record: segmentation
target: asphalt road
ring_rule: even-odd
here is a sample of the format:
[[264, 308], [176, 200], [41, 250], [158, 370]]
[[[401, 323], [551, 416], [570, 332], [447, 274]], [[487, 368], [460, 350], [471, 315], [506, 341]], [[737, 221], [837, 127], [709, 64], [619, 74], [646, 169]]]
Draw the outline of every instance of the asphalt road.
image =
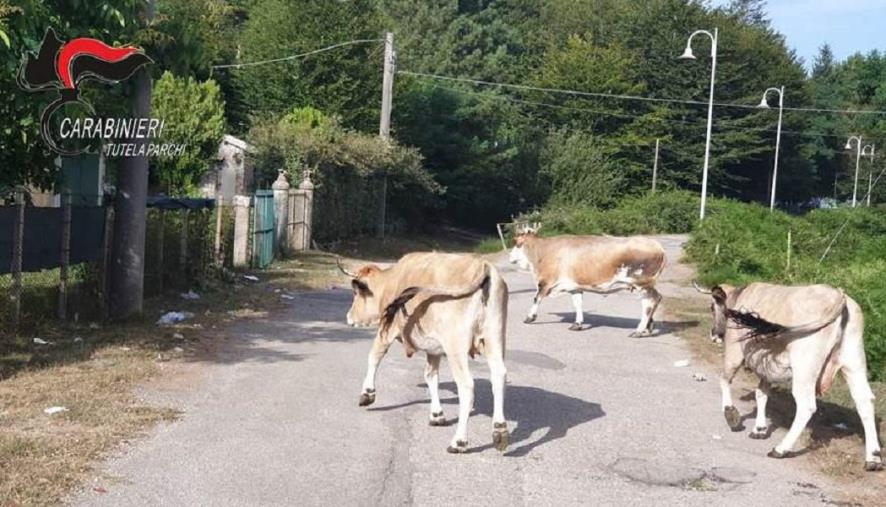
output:
[[[531, 277], [501, 263], [511, 291], [506, 363], [509, 371], [505, 410], [511, 431], [511, 446], [504, 456], [491, 447], [491, 393], [485, 364], [472, 362], [476, 383], [475, 412], [468, 426], [471, 452], [460, 456], [445, 453], [455, 426], [429, 427], [428, 400], [423, 383], [423, 356], [408, 359], [396, 343], [380, 368], [377, 402], [367, 409], [356, 406], [372, 332], [343, 324], [351, 293], [345, 289], [299, 294], [287, 310], [263, 319], [241, 321], [228, 331], [232, 343], [207, 363], [194, 387], [172, 397], [184, 412], [181, 420], [161, 427], [105, 464], [100, 474], [71, 501], [79, 505], [619, 505], [806, 505], [830, 500], [837, 487], [800, 462], [765, 458], [780, 432], [764, 442], [728, 430], [720, 412], [715, 369], [704, 364], [674, 367], [675, 361], [692, 358], [682, 340], [665, 332], [649, 338], [627, 338], [639, 317], [640, 303], [636, 295], [585, 296], [585, 321], [594, 327], [577, 333], [566, 330], [573, 317], [569, 297], [544, 301], [536, 324], [522, 324], [533, 294]], [[455, 388], [445, 362], [441, 367], [441, 395], [448, 420], [456, 418]], [[681, 237], [662, 237], [670, 258], [664, 281], [678, 274]], [[667, 282], [661, 285], [665, 297], [683, 289]], [[750, 401], [739, 401], [743, 414], [751, 412]], [[693, 381], [696, 371], [706, 374], [708, 382]], [[669, 329], [692, 323], [663, 323]]]

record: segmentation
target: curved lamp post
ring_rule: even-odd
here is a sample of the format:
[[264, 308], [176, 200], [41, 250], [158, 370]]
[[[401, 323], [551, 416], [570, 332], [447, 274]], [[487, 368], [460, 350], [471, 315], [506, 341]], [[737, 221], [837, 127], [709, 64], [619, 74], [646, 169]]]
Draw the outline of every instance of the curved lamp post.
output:
[[770, 201], [770, 212], [774, 210], [776, 191], [776, 184], [777, 180], [781, 132], [782, 124], [784, 101], [784, 86], [777, 88], [769, 88], [765, 90], [761, 101], [758, 107], [767, 109], [770, 107], [767, 100], [769, 92], [777, 92], [779, 97], [779, 111], [777, 129], [776, 143], [774, 163]]
[[705, 213], [707, 186], [710, 153], [712, 122], [712, 116], [714, 100], [714, 91], [716, 70], [717, 54], [718, 30], [716, 27], [712, 33], [706, 30], [698, 30], [689, 35], [684, 53], [678, 58], [687, 59], [695, 59], [692, 49], [692, 42], [694, 37], [699, 34], [703, 34], [709, 37], [712, 41], [711, 52], [712, 59], [707, 129], [702, 182], [700, 211], [699, 218], [704, 219]]

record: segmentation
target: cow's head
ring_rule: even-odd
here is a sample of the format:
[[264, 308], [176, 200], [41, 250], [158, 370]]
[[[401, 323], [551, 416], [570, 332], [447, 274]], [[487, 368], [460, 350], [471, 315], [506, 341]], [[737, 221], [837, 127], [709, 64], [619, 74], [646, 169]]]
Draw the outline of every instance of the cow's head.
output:
[[711, 306], [712, 318], [712, 326], [710, 334], [710, 339], [716, 343], [722, 343], [726, 334], [727, 324], [727, 301], [734, 292], [736, 288], [730, 285], [723, 284], [715, 286], [709, 291], [703, 290], [696, 285], [694, 286], [698, 291], [711, 296], [712, 300]]
[[519, 228], [515, 235], [513, 245], [509, 255], [509, 261], [524, 270], [530, 270], [532, 266], [526, 251], [527, 244], [537, 238], [539, 225], [534, 226], [527, 226]]
[[382, 270], [374, 265], [368, 265], [359, 269], [351, 281], [353, 293], [353, 302], [347, 314], [347, 324], [355, 326], [369, 326], [378, 324], [379, 320], [378, 297], [381, 287], [379, 281]]
[[353, 292], [353, 299], [351, 307], [348, 312], [346, 317], [348, 325], [359, 326], [368, 326], [378, 324], [379, 320], [378, 297], [381, 287], [380, 279], [383, 272], [380, 268], [374, 265], [365, 265], [355, 273], [347, 271], [341, 263], [341, 259], [337, 257], [336, 261], [340, 271], [351, 279], [351, 285]]

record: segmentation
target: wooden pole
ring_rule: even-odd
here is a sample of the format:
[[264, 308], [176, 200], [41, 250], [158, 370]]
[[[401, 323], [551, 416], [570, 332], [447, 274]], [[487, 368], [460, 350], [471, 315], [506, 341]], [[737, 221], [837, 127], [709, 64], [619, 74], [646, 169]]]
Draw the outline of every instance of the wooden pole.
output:
[[791, 264], [791, 255], [792, 235], [792, 231], [789, 229], [787, 237], [787, 246], [786, 267], [786, 271], [789, 272]]
[[660, 139], [656, 138], [655, 155], [653, 168], [652, 187], [653, 194], [656, 190], [657, 173], [659, 154]]
[[68, 284], [68, 272], [70, 257], [71, 224], [72, 218], [72, 202], [70, 190], [65, 190], [61, 197], [62, 199], [62, 212], [61, 216], [62, 220], [61, 242], [60, 257], [60, 273], [57, 317], [61, 320], [65, 319], [66, 315]]
[[[390, 138], [390, 130], [394, 76], [395, 60], [393, 32], [386, 32], [385, 39], [383, 78], [381, 113], [380, 118], [379, 136], [387, 142]], [[382, 182], [380, 213], [378, 236], [384, 239], [386, 223], [387, 176], [385, 175]]]
[[25, 208], [24, 196], [21, 190], [15, 193], [15, 199], [18, 212], [16, 218], [13, 236], [13, 252], [11, 265], [12, 283], [13, 322], [16, 326], [20, 323], [22, 280], [23, 236], [24, 232]]
[[179, 264], [183, 278], [181, 279], [187, 284], [188, 244], [188, 229], [189, 225], [190, 209], [185, 209], [180, 232], [180, 239]]
[[165, 211], [161, 208], [157, 208], [157, 210], [160, 215], [159, 219], [158, 244], [158, 259], [157, 266], [159, 282], [159, 291], [162, 293], [164, 285], [164, 276], [165, 272], [164, 265], [164, 251], [165, 229]]
[[215, 229], [214, 252], [214, 262], [216, 266], [221, 267], [223, 262], [222, 257], [222, 251], [221, 244], [222, 246], [223, 204], [223, 197], [221, 192], [217, 192], [216, 203], [216, 222]]

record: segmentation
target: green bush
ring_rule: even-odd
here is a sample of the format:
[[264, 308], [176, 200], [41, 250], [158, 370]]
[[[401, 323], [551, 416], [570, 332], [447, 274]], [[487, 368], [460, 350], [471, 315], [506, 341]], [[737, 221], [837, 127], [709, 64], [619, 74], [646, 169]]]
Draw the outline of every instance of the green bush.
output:
[[[694, 231], [686, 249], [688, 258], [697, 264], [701, 282], [710, 285], [720, 283], [745, 284], [756, 281], [790, 284], [825, 283], [842, 289], [860, 304], [865, 314], [865, 338], [870, 374], [875, 379], [886, 379], [886, 288], [882, 281], [886, 273], [886, 217], [881, 210], [861, 208], [857, 209], [816, 210], [798, 218], [757, 205], [718, 199], [710, 209], [708, 216]], [[818, 262], [842, 224], [846, 224], [824, 261]], [[788, 230], [791, 234], [790, 265], [788, 261]]]

